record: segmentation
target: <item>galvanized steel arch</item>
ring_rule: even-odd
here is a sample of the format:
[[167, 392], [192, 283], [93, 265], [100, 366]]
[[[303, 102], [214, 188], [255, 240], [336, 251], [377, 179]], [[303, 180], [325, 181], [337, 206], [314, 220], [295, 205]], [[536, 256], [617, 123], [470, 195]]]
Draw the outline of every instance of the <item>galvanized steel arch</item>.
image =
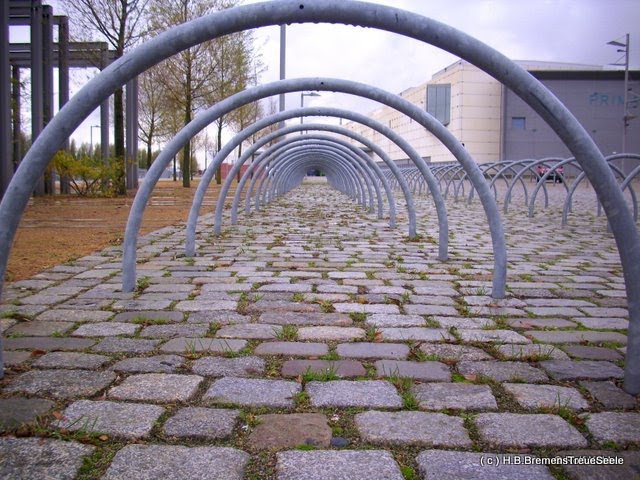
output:
[[[332, 116], [348, 119], [365, 125], [381, 133], [402, 149], [420, 170], [431, 188], [439, 224], [439, 259], [447, 259], [448, 233], [448, 223], [445, 203], [437, 187], [435, 180], [423, 159], [413, 147], [394, 131], [382, 123], [360, 114], [340, 109], [323, 107], [309, 107], [277, 113], [259, 121], [243, 130], [242, 136], [247, 138], [255, 132], [277, 122], [302, 116]], [[188, 246], [186, 252], [195, 252], [195, 233], [197, 220], [206, 189], [212, 180], [215, 169], [237, 144], [242, 141], [240, 136], [236, 135], [233, 140], [225, 145], [204, 173], [195, 195], [187, 224], [186, 241]], [[495, 275], [494, 290], [497, 296], [501, 291], [504, 295], [506, 279], [506, 250], [499, 217], [492, 220], [490, 216], [490, 209], [486, 209], [490, 226], [494, 225], [493, 232], [497, 238], [494, 243]], [[377, 100], [383, 103], [394, 103], [393, 96], [383, 91], [363, 86], [354, 82], [331, 79], [312, 80], [309, 85], [319, 86], [321, 90], [329, 89], [364, 95], [366, 89], [375, 90]], [[445, 127], [421, 110], [408, 109], [408, 114], [414, 113], [419, 118], [429, 118], [426, 126], [439, 138], [448, 138], [449, 134]], [[208, 109], [183, 130], [194, 131], [194, 123], [202, 124], [208, 120], [213, 121], [216, 117]], [[168, 162], [179, 149], [176, 145], [161, 154], [163, 162]], [[416, 233], [415, 218], [410, 218], [410, 237], [414, 237]], [[298, 80], [274, 82], [278, 85], [293, 81], [297, 85], [310, 79], [298, 79]], [[407, 107], [407, 102], [403, 100], [396, 105], [391, 105], [400, 110]], [[134, 280], [128, 277], [127, 286], [133, 288]], [[316, 88], [303, 85], [299, 90], [308, 90]], [[128, 240], [135, 241], [135, 235]], [[239, 97], [250, 90], [237, 95]], [[125, 243], [129, 236], [125, 235]], [[159, 161], [160, 155], [154, 163]]]
[[[623, 266], [630, 318], [625, 375], [625, 388], [634, 395], [640, 391], [640, 235], [619, 187], [596, 145], [569, 110], [536, 79], [508, 58], [470, 36], [426, 17], [386, 6], [340, 0], [309, 2], [279, 0], [270, 2], [241, 6], [208, 15], [176, 27], [159, 35], [114, 62], [85, 85], [60, 111], [38, 137], [16, 171], [0, 205], [0, 222], [5, 228], [0, 235], [0, 276], [4, 277], [8, 256], [20, 218], [26, 206], [31, 190], [54, 154], [79, 123], [117, 88], [160, 61], [189, 47], [220, 36], [256, 27], [289, 23], [320, 22], [334, 22], [381, 29], [401, 34], [437, 46], [470, 62], [503, 83], [535, 110], [551, 127], [579, 161], [603, 203], [616, 241]], [[447, 135], [446, 144], [455, 156], [467, 163], [471, 161], [459, 143]], [[495, 204], [484, 197], [483, 206], [491, 211], [489, 221], [499, 218]], [[501, 222], [497, 227], [502, 230]]]
[[[523, 177], [527, 172], [531, 172], [536, 181], [540, 180], [537, 172], [534, 168], [541, 164], [545, 166], [547, 162], [555, 161], [559, 162], [565, 159], [558, 157], [546, 157], [542, 159], [528, 159], [519, 161], [524, 165], [525, 168], [521, 169], [507, 189], [504, 201], [504, 213], [507, 213], [508, 207], [511, 200], [512, 191], [516, 181]], [[546, 185], [544, 183], [542, 187], [545, 195], [545, 207], [548, 206], [549, 197]]]
[[[376, 178], [385, 191], [389, 208], [389, 224], [391, 228], [395, 228], [395, 200], [392, 189], [387, 179], [383, 174], [379, 166], [367, 155], [362, 150], [340, 138], [332, 137], [327, 135], [307, 134], [296, 138], [285, 139], [274, 146], [280, 146], [287, 141], [294, 144], [302, 138], [310, 140], [323, 140], [343, 147], [350, 150], [360, 161], [366, 163], [368, 167], [372, 168]], [[233, 179], [241, 169], [246, 161], [256, 149], [271, 140], [262, 141], [263, 137], [256, 148], [252, 147], [247, 151], [235, 162], [224, 183], [219, 193], [214, 218], [214, 234], [220, 234], [222, 225], [222, 210]], [[306, 130], [315, 130], [315, 124], [309, 124], [302, 126], [297, 126], [291, 132]], [[383, 218], [381, 198], [379, 198], [378, 207], [378, 218]], [[236, 190], [237, 193], [241, 188], [240, 181]], [[233, 218], [232, 213], [232, 223], [234, 223]], [[276, 135], [271, 138], [277, 138]]]
[[[371, 166], [379, 173], [378, 175], [387, 180], [388, 188], [387, 197], [393, 198], [391, 178], [396, 180], [400, 186], [404, 194], [409, 218], [415, 218], [415, 212], [412, 198], [404, 181], [395, 164], [382, 149], [368, 139], [341, 126], [322, 124], [305, 124], [304, 126], [298, 125], [283, 128], [264, 136], [259, 139], [247, 149], [234, 165], [223, 185], [219, 195], [225, 198], [231, 186], [232, 179], [251, 156], [263, 146], [282, 136], [304, 130], [333, 132], [353, 139], [363, 144], [376, 153], [391, 168], [383, 171], [372, 159], [362, 152], [363, 158], [371, 162]], [[272, 145], [255, 159], [241, 177], [234, 194], [231, 211], [231, 224], [237, 224], [237, 212], [241, 197], [241, 193], [248, 179], [252, 176], [257, 165], [273, 151], [277, 150], [277, 145]], [[390, 227], [395, 229], [395, 220], [396, 210], [395, 201], [390, 201], [389, 207], [390, 213]], [[221, 226], [222, 208], [218, 203], [216, 207], [216, 218], [221, 220], [215, 224]], [[281, 139], [278, 144], [285, 143], [288, 139]], [[385, 174], [389, 171], [390, 178]]]

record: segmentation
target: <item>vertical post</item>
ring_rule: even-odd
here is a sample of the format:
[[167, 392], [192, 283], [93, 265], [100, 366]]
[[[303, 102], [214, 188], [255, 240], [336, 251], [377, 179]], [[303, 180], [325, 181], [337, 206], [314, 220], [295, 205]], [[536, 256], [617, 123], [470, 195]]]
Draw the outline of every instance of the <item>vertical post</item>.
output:
[[[0, 197], [3, 196], [12, 177], [13, 173], [13, 167], [11, 159], [10, 105], [11, 103], [11, 95], [10, 91], [11, 79], [9, 59], [9, 2], [0, 2], [0, 117]], [[3, 373], [1, 346], [0, 344], [0, 379]]]
[[18, 166], [22, 157], [21, 117], [20, 67], [15, 65], [12, 68], [12, 84], [11, 88], [12, 122], [12, 164], [10, 174], [11, 176]]
[[[281, 24], [280, 29], [280, 80], [284, 80], [285, 76], [286, 48], [286, 26]], [[285, 109], [285, 94], [281, 93], [279, 96], [279, 112], [283, 112]], [[279, 124], [279, 128], [284, 128], [285, 124], [282, 120]]]
[[[101, 103], [100, 108], [101, 141], [101, 154], [103, 162], [107, 162], [109, 157], [109, 99], [107, 98]], [[107, 67], [109, 63], [108, 50], [107, 44], [103, 43], [101, 50], [101, 70]]]
[[[68, 102], [69, 98], [69, 36], [68, 17], [62, 16], [58, 17], [58, 68], [59, 74], [58, 79], [59, 101], [59, 110]], [[67, 194], [70, 192], [69, 181], [69, 177], [60, 177], [60, 194]], [[63, 149], [69, 150], [69, 139], [67, 138], [63, 145]]]
[[[53, 116], [53, 64], [52, 60], [53, 50], [53, 29], [52, 8], [48, 5], [43, 5], [42, 10], [43, 62], [43, 127], [47, 125]], [[44, 186], [46, 194], [54, 194], [55, 177], [53, 169], [45, 172], [45, 179]]]
[[[625, 61], [624, 88], [623, 130], [622, 153], [627, 153], [627, 129], [629, 117], [628, 112], [628, 95], [629, 85], [628, 87], [629, 73], [630, 37], [629, 33], [626, 34]], [[627, 173], [623, 168], [623, 172]]]
[[133, 115], [132, 101], [133, 95], [133, 85], [132, 87], [133, 80], [126, 83], [125, 96], [125, 179], [126, 177], [125, 183], [127, 188], [133, 188], [133, 140], [132, 141], [133, 131], [132, 121]]
[[[42, 6], [40, 0], [31, 0], [30, 44], [31, 52], [31, 109], [32, 113], [31, 124], [31, 139], [32, 143], [36, 140], [43, 128], [43, 23]], [[39, 181], [35, 188], [35, 195], [44, 195], [44, 181]]]

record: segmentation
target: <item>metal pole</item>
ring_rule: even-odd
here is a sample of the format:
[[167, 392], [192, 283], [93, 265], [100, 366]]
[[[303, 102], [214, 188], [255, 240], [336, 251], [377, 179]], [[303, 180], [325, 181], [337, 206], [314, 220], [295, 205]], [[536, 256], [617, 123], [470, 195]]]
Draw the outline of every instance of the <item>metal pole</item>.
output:
[[[281, 24], [280, 29], [280, 80], [285, 79], [286, 45], [286, 26]], [[279, 96], [279, 112], [283, 112], [285, 108], [285, 94], [282, 92]], [[284, 128], [285, 123], [283, 121], [279, 123], [279, 128]]]
[[[42, 6], [40, 0], [32, 0], [31, 7], [31, 36], [30, 40], [31, 56], [31, 103], [32, 119], [31, 123], [32, 143], [37, 139], [43, 128], [43, 35]], [[35, 187], [35, 195], [44, 195], [44, 182], [42, 176], [42, 181], [38, 181]]]
[[[0, 110], [0, 197], [3, 196], [13, 175], [13, 167], [11, 159], [11, 145], [10, 116], [11, 94], [10, 90], [11, 78], [9, 59], [9, 2], [0, 2]], [[1, 369], [2, 365], [0, 352], [0, 378], [2, 377], [2, 373]]]
[[[43, 81], [42, 86], [43, 90], [43, 127], [46, 126], [53, 116], [53, 64], [52, 60], [53, 52], [53, 27], [52, 8], [48, 5], [43, 5], [42, 16], [43, 21], [42, 25], [43, 47]], [[51, 195], [55, 194], [54, 172], [52, 167], [45, 175], [45, 193]]]
[[[103, 162], [107, 162], [109, 157], [109, 96], [103, 100], [100, 106], [101, 143], [101, 155]], [[108, 50], [107, 43], [102, 44], [101, 57], [101, 69], [105, 68], [109, 65]]]
[[630, 34], [626, 33], [625, 62], [624, 87], [623, 131], [622, 146], [622, 153], [627, 153], [627, 129], [629, 117], [628, 112], [628, 95], [629, 63], [630, 41]]
[[[57, 17], [58, 21], [58, 86], [59, 93], [58, 101], [60, 110], [68, 102], [69, 98], [69, 37], [68, 16]], [[60, 193], [64, 194], [68, 194], [70, 190], [68, 177], [60, 177]], [[69, 139], [67, 138], [61, 147], [65, 150], [69, 150]]]

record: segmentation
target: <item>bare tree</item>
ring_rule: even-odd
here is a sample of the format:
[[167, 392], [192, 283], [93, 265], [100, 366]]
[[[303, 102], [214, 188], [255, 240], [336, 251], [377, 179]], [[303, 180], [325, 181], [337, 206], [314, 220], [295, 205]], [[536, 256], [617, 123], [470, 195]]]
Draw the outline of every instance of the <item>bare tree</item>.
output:
[[[128, 48], [135, 44], [143, 34], [146, 18], [146, 11], [149, 0], [62, 0], [65, 8], [72, 19], [73, 32], [75, 37], [85, 40], [92, 40], [97, 37], [101, 37], [108, 42], [115, 51], [115, 57], [120, 58]], [[124, 160], [125, 151], [123, 89], [118, 89], [114, 94], [114, 134], [115, 156]], [[123, 180], [118, 187], [118, 193], [122, 194], [126, 193], [125, 176], [121, 175]]]
[[139, 96], [138, 100], [139, 114], [139, 120], [138, 125], [139, 137], [146, 145], [146, 169], [151, 168], [152, 158], [153, 142], [163, 135], [161, 128], [161, 117], [163, 109], [162, 103], [163, 99], [161, 94], [158, 89], [159, 82], [158, 75], [159, 71], [157, 66], [148, 70], [139, 77]]

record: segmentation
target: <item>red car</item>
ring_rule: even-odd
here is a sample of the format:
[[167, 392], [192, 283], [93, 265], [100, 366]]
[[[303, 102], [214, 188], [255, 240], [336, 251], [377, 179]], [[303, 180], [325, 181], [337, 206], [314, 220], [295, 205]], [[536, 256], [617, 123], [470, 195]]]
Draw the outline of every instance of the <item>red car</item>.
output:
[[[551, 180], [555, 183], [562, 183], [564, 179], [563, 178], [564, 166], [560, 166], [554, 169], [553, 169], [551, 173], [547, 176], [546, 180]], [[541, 164], [536, 167], [538, 178], [539, 179], [550, 170], [554, 167], [545, 166]]]

